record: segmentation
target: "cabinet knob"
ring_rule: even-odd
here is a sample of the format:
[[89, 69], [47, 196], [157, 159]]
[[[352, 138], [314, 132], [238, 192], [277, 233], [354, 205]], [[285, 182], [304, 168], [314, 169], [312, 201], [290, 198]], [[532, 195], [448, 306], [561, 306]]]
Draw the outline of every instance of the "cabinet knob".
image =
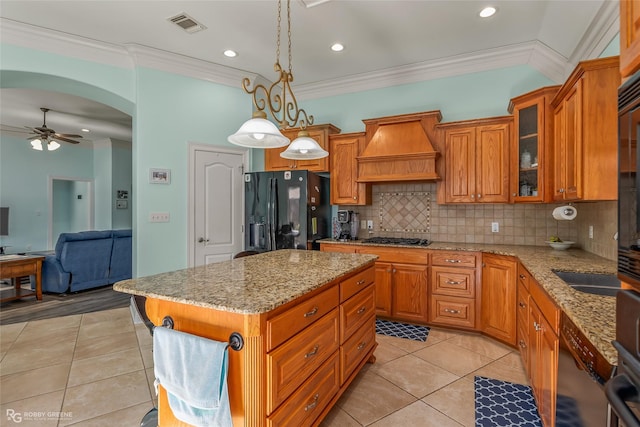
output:
[[478, 199], [482, 197], [482, 196], [480, 193], [477, 195]]
[[353, 196], [353, 199], [356, 200], [357, 200], [357, 196]]
[[512, 193], [513, 197], [516, 197], [517, 195], [517, 193]]
[[461, 312], [458, 310], [452, 309], [446, 308], [445, 307], [444, 312], [454, 314], [458, 314]]
[[395, 268], [391, 271], [394, 273], [397, 271]]
[[536, 331], [540, 331], [542, 330], [542, 326], [538, 323], [534, 321], [533, 324], [534, 328]]
[[473, 194], [472, 193], [470, 197], [472, 198], [470, 199], [473, 199], [475, 198], [475, 195]]
[[519, 346], [524, 349], [526, 348], [526, 345], [523, 340], [520, 340], [519, 342]]
[[564, 188], [561, 188], [557, 191], [560, 193], [564, 193]]
[[519, 302], [519, 306], [522, 308], [526, 308], [526, 304], [522, 302]]

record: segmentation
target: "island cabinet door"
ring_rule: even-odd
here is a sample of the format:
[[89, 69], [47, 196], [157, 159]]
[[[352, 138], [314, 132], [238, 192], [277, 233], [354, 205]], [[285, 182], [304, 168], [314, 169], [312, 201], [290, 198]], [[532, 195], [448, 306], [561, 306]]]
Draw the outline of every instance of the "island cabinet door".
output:
[[384, 262], [375, 262], [375, 296], [376, 314], [386, 317], [390, 317], [392, 315], [391, 310], [391, 292], [392, 264]]

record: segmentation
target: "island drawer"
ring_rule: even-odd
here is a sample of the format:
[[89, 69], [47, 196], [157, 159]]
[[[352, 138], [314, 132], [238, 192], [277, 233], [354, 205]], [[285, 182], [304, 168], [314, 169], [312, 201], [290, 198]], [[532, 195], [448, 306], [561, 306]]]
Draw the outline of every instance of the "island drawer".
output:
[[518, 282], [517, 289], [517, 322], [521, 328], [522, 327], [524, 331], [527, 331], [528, 326], [529, 322], [529, 293], [521, 282]]
[[436, 323], [455, 326], [471, 328], [475, 328], [475, 300], [471, 299], [448, 296], [437, 295], [433, 295], [431, 299], [431, 304], [429, 316], [431, 322]]
[[428, 263], [429, 250], [425, 249], [415, 248], [393, 247], [369, 246], [363, 245], [357, 249], [357, 253], [368, 254], [373, 254], [378, 256], [377, 261], [384, 262], [392, 262], [405, 263], [422, 264], [427, 265]]
[[375, 315], [371, 315], [365, 322], [366, 326], [364, 326], [352, 336], [340, 347], [341, 366], [340, 385], [346, 381], [363, 359], [375, 345]]
[[338, 352], [335, 352], [296, 392], [271, 415], [267, 419], [267, 427], [290, 426], [296, 426], [311, 425], [335, 395], [339, 388], [339, 363]]
[[477, 264], [477, 254], [460, 251], [433, 251], [431, 258], [431, 264], [435, 266], [451, 266], [462, 267], [475, 268]]
[[337, 308], [271, 352], [267, 354], [268, 389], [267, 404], [267, 412], [271, 413], [289, 396], [328, 358], [339, 348], [339, 313]]
[[531, 278], [531, 276], [528, 270], [519, 262], [518, 265], [518, 273], [517, 271], [518, 277], [518, 283], [521, 283], [524, 287], [524, 288], [528, 290], [529, 289], [529, 285]]
[[307, 300], [268, 320], [267, 321], [267, 352], [272, 350], [335, 308], [339, 302], [339, 291], [338, 286], [332, 286], [331, 288]]
[[363, 289], [368, 285], [374, 282], [375, 278], [375, 269], [373, 266], [348, 278], [340, 283], [340, 302], [344, 302]]
[[340, 330], [341, 343], [343, 342], [358, 329], [360, 328], [365, 321], [369, 318], [372, 313], [375, 313], [375, 302], [374, 285], [370, 284], [367, 288], [341, 305], [340, 308], [341, 317]]
[[431, 270], [431, 290], [432, 294], [446, 295], [473, 298], [475, 295], [475, 270], [446, 267], [434, 266]]

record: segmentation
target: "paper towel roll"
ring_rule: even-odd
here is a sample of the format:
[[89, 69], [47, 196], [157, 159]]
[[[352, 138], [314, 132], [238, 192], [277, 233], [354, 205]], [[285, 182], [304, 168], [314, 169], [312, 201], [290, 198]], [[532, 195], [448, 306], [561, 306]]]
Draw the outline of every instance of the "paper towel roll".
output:
[[556, 220], [572, 220], [576, 218], [577, 214], [577, 210], [572, 206], [566, 205], [558, 207], [553, 210], [552, 215]]

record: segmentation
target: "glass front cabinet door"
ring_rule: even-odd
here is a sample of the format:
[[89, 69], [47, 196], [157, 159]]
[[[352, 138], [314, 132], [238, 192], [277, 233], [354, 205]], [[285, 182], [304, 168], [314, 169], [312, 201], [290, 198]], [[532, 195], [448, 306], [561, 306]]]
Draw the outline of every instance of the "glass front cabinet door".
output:
[[516, 203], [527, 202], [550, 202], [552, 198], [552, 177], [553, 169], [552, 158], [553, 112], [550, 103], [560, 86], [546, 87], [524, 94], [512, 99], [509, 105], [509, 112], [514, 115], [515, 139], [511, 155], [511, 176], [510, 180], [511, 192], [511, 201]]

